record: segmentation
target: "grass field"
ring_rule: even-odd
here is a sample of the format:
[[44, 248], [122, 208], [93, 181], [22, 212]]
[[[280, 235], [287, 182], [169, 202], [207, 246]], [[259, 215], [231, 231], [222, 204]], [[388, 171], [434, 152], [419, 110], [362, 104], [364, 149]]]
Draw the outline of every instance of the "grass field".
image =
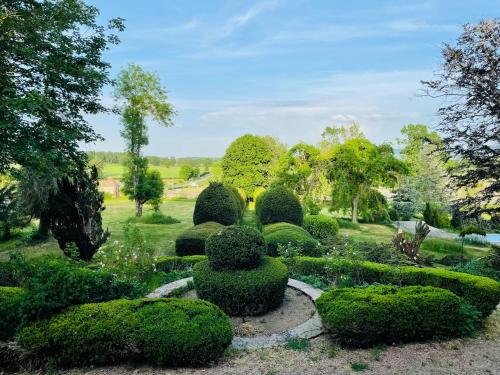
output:
[[[124, 166], [120, 164], [110, 163], [106, 163], [102, 169], [101, 172], [103, 178], [113, 178], [118, 179], [122, 178], [124, 171]], [[153, 169], [159, 170], [162, 178], [179, 178], [180, 167], [176, 166], [171, 167], [150, 165], [150, 168]]]
[[[161, 206], [162, 213], [178, 219], [180, 223], [166, 225], [154, 224], [135, 224], [140, 228], [148, 242], [157, 249], [158, 255], [171, 255], [175, 253], [175, 240], [180, 233], [192, 225], [192, 216], [194, 208], [194, 200], [174, 200], [164, 202]], [[134, 216], [134, 204], [125, 198], [105, 200], [106, 209], [103, 213], [103, 225], [108, 228], [111, 234], [110, 241], [122, 241], [124, 236], [124, 227], [128, 219]], [[17, 237], [9, 241], [0, 243], [0, 260], [7, 260], [9, 251], [19, 249], [28, 257], [33, 257], [51, 253], [61, 254], [55, 239], [39, 244], [30, 244], [25, 240], [32, 229], [27, 228]], [[386, 243], [390, 243], [396, 229], [387, 225], [373, 224], [359, 224], [358, 229], [340, 228], [340, 234], [348, 236], [358, 241]], [[461, 254], [461, 247], [459, 243], [454, 241], [427, 239], [422, 246], [422, 251], [427, 254], [433, 254], [437, 260], [448, 254]], [[488, 247], [465, 246], [465, 255], [474, 258], [485, 256]], [[256, 219], [253, 211], [247, 211], [242, 221], [246, 225], [257, 226]]]

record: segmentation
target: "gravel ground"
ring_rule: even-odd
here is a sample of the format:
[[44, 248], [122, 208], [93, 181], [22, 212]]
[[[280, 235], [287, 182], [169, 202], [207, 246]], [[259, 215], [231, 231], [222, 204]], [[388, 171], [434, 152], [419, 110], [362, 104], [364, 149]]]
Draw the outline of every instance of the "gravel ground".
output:
[[412, 344], [385, 347], [363, 350], [345, 350], [334, 345], [326, 334], [311, 341], [310, 347], [302, 350], [295, 350], [284, 348], [264, 349], [241, 352], [231, 352], [218, 363], [206, 368], [194, 368], [164, 369], [145, 366], [120, 366], [69, 370], [63, 373], [70, 375], [77, 375], [81, 374], [94, 375], [145, 374], [181, 374], [202, 375], [228, 374], [269, 375], [298, 374], [302, 375], [341, 374], [353, 374], [352, 365], [363, 364], [368, 368], [361, 373], [369, 374], [500, 374], [500, 313], [498, 309], [487, 321], [485, 331], [475, 338], [450, 340], [452, 341]]

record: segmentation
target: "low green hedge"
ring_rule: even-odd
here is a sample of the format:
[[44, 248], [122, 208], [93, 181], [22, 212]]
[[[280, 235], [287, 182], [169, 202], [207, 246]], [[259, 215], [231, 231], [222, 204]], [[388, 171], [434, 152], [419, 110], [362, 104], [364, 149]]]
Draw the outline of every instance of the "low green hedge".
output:
[[15, 334], [21, 322], [21, 306], [26, 296], [26, 292], [24, 289], [16, 287], [0, 287], [0, 341], [3, 341], [12, 338]]
[[260, 315], [280, 305], [283, 299], [288, 280], [288, 271], [285, 265], [278, 259], [264, 257], [260, 267], [248, 270], [226, 271], [215, 271], [210, 268], [208, 261], [201, 262], [195, 265], [193, 273], [195, 288], [199, 297], [214, 303], [230, 315]]
[[201, 255], [205, 254], [205, 243], [209, 236], [220, 229], [224, 228], [224, 225], [214, 222], [207, 222], [202, 224], [196, 225], [186, 230], [177, 237], [175, 245], [177, 255], [181, 256], [192, 255]]
[[361, 277], [364, 282], [377, 282], [398, 285], [417, 285], [432, 286], [447, 289], [461, 297], [468, 303], [474, 306], [486, 317], [493, 312], [500, 301], [500, 283], [490, 278], [433, 268], [420, 268], [411, 266], [399, 267], [370, 262], [361, 262], [357, 263], [347, 260], [333, 260], [326, 258], [298, 257], [288, 262], [290, 273], [294, 274], [323, 276], [342, 275], [349, 275], [353, 277]]
[[217, 307], [207, 301], [171, 298], [173, 299], [162, 299], [117, 300], [109, 302], [75, 306], [47, 320], [39, 321], [21, 330], [18, 341], [23, 348], [52, 359], [58, 364], [64, 366], [103, 365], [135, 360], [162, 366], [183, 364], [196, 365], [209, 363], [219, 357], [232, 341], [232, 328], [228, 317]]
[[316, 303], [323, 324], [341, 344], [349, 346], [359, 346], [363, 347], [378, 343], [404, 342], [429, 339], [434, 337], [441, 338], [453, 337], [473, 332], [480, 319], [480, 314], [474, 307], [464, 304], [463, 300], [448, 290], [427, 286], [412, 286], [399, 288], [394, 286], [374, 286], [366, 288], [335, 288], [322, 294]]
[[339, 231], [339, 225], [336, 219], [332, 217], [324, 215], [307, 215], [304, 219], [303, 228], [308, 232], [315, 238], [320, 239], [324, 239], [337, 236]]
[[169, 272], [173, 270], [184, 270], [192, 268], [195, 264], [202, 261], [207, 260], [207, 255], [192, 255], [190, 256], [163, 256], [158, 258], [156, 264], [156, 268], [158, 271]]
[[268, 255], [273, 256], [278, 256], [278, 245], [286, 245], [290, 244], [300, 248], [300, 255], [307, 256], [319, 256], [323, 255], [322, 250], [317, 240], [316, 240], [303, 228], [293, 224], [287, 223], [276, 223], [267, 225], [263, 228], [263, 232], [266, 243], [267, 243]]

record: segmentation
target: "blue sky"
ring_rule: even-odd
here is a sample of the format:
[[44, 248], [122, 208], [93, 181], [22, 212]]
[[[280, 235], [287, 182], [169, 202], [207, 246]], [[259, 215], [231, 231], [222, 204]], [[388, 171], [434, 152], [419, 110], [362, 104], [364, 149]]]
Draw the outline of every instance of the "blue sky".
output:
[[[226, 147], [238, 136], [248, 133], [277, 136], [289, 146], [301, 141], [317, 143], [324, 127], [357, 121], [370, 139], [375, 142], [394, 141], [401, 127], [409, 123], [425, 123], [433, 127], [439, 120], [435, 115], [439, 102], [419, 96], [420, 80], [432, 78], [440, 63], [440, 49], [443, 42], [453, 42], [460, 33], [460, 25], [500, 16], [500, 0], [412, 1], [265, 0], [243, 1], [91, 0], [101, 11], [101, 21], [116, 17], [125, 17], [127, 30], [121, 34], [121, 44], [113, 47], [104, 56], [112, 65], [112, 76], [129, 63], [137, 63], [147, 70], [158, 72], [177, 113], [174, 127], [163, 128], [150, 121], [150, 143], [144, 151], [149, 155], [174, 156], [222, 156]], [[125, 145], [119, 135], [121, 126], [119, 116], [100, 115], [87, 118], [106, 141], [84, 146], [86, 150], [122, 151]], [[103, 103], [112, 104], [110, 88], [103, 93]]]

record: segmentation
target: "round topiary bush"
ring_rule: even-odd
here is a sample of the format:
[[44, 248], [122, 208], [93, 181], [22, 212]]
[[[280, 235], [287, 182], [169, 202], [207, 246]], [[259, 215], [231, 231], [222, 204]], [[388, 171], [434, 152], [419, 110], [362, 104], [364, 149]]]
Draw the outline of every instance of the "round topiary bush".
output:
[[288, 269], [280, 260], [264, 257], [260, 266], [250, 270], [228, 271], [216, 271], [212, 269], [207, 261], [198, 263], [194, 266], [193, 273], [195, 288], [199, 297], [214, 303], [230, 315], [240, 316], [251, 315], [260, 315], [281, 305], [284, 295], [288, 280]]
[[27, 293], [24, 289], [16, 287], [0, 287], [0, 341], [6, 340], [14, 336], [22, 320], [21, 309], [21, 305], [26, 297]]
[[266, 253], [266, 246], [264, 238], [260, 232], [253, 228], [246, 226], [231, 226], [222, 229], [211, 235], [206, 242], [205, 248], [209, 264], [212, 269], [219, 271], [230, 270], [251, 269], [259, 266], [261, 261], [262, 255]]
[[322, 294], [316, 302], [317, 308], [322, 320], [323, 324], [341, 344], [349, 346], [364, 347], [378, 343], [388, 343], [421, 340], [437, 337], [453, 337], [473, 332], [480, 319], [481, 313], [472, 306], [464, 303], [462, 299], [448, 290], [427, 286], [412, 286], [399, 288], [394, 286], [374, 286], [366, 288], [336, 288]]
[[226, 185], [228, 188], [233, 194], [235, 200], [238, 206], [239, 216], [239, 218], [243, 217], [244, 212], [246, 208], [246, 194], [243, 190], [235, 188], [235, 187], [230, 185]]
[[299, 248], [299, 255], [307, 256], [318, 257], [323, 255], [323, 251], [318, 241], [311, 236], [304, 228], [288, 223], [277, 223], [266, 225], [263, 230], [263, 234], [267, 245], [267, 254], [270, 256], [279, 256], [278, 249], [279, 245], [283, 245], [285, 246], [290, 245]]
[[262, 225], [270, 224], [280, 222], [286, 222], [300, 226], [303, 224], [303, 211], [299, 200], [294, 194], [282, 186], [275, 186], [270, 189], [259, 197], [256, 204], [256, 213], [259, 220]]
[[218, 358], [230, 344], [232, 340], [232, 328], [228, 317], [217, 307], [207, 301], [171, 298], [161, 299], [117, 300], [109, 302], [82, 305], [73, 307], [47, 320], [42, 320], [22, 329], [18, 341], [23, 348], [43, 356], [50, 357], [58, 364], [64, 366], [103, 365], [135, 360], [161, 366], [186, 364], [191, 365], [206, 364]]
[[180, 256], [197, 255], [201, 255], [205, 254], [205, 243], [209, 236], [221, 229], [225, 226], [216, 222], [205, 222], [205, 223], [193, 226], [180, 234], [177, 238], [175, 244], [176, 254]]
[[320, 239], [324, 239], [337, 236], [339, 231], [339, 227], [338, 223], [336, 219], [325, 215], [309, 215], [304, 218], [303, 228], [308, 232], [315, 238]]
[[217, 222], [224, 225], [231, 225], [237, 222], [240, 217], [240, 209], [233, 192], [221, 183], [211, 182], [209, 186], [201, 192], [196, 201], [193, 217], [193, 222], [196, 225], [211, 221]]

